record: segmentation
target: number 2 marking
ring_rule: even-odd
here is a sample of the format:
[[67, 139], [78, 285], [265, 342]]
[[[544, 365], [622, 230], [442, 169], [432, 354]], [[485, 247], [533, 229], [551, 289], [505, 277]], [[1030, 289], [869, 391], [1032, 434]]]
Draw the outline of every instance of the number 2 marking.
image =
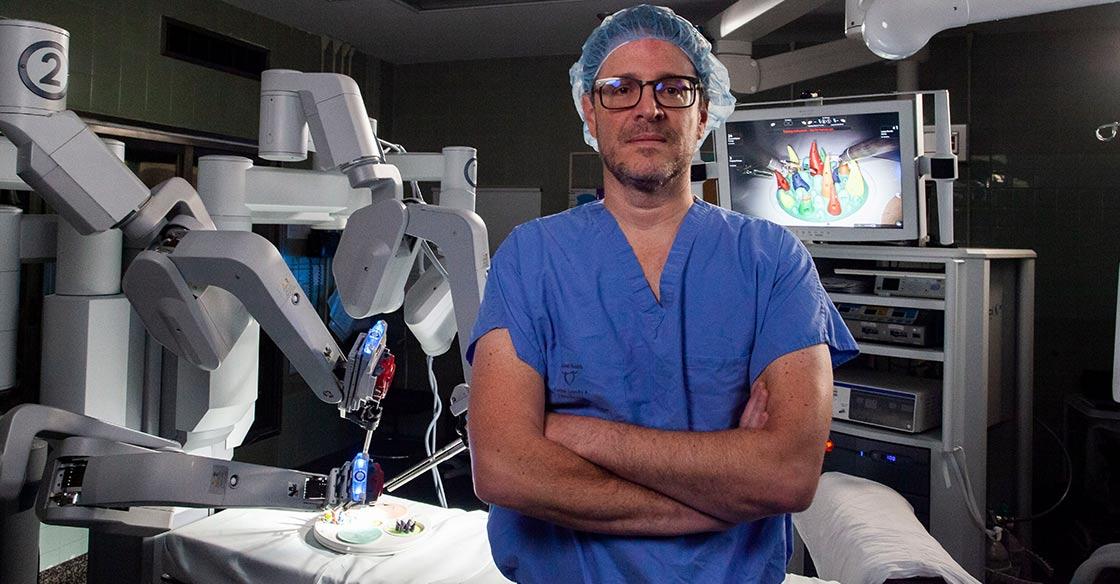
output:
[[[36, 96], [49, 100], [63, 100], [66, 95], [66, 76], [63, 70], [66, 65], [66, 48], [61, 43], [51, 40], [42, 40], [33, 43], [26, 47], [20, 55], [17, 67], [20, 79], [25, 87]], [[46, 74], [36, 81], [30, 75], [28, 64], [37, 56], [41, 63], [54, 66]]]
[[61, 87], [62, 83], [55, 78], [61, 69], [62, 65], [60, 56], [56, 53], [47, 53], [42, 58], [42, 63], [47, 63], [53, 60], [54, 64], [53, 69], [40, 79], [38, 83], [55, 87]]

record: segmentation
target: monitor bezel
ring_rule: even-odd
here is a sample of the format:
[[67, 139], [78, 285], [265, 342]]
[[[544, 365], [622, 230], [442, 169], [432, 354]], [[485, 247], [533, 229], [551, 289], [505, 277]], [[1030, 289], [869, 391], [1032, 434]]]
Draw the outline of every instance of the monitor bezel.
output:
[[910, 241], [923, 242], [928, 238], [924, 209], [925, 190], [924, 181], [918, 180], [916, 160], [921, 153], [917, 137], [922, 135], [919, 131], [920, 104], [911, 98], [828, 104], [802, 104], [789, 106], [746, 108], [735, 111], [715, 132], [715, 140], [719, 202], [720, 206], [732, 210], [727, 147], [727, 129], [729, 124], [787, 118], [884, 113], [897, 113], [899, 117], [901, 176], [901, 194], [903, 206], [903, 226], [896, 229], [886, 228], [809, 226], [783, 225], [801, 240], [815, 242], [901, 242]]

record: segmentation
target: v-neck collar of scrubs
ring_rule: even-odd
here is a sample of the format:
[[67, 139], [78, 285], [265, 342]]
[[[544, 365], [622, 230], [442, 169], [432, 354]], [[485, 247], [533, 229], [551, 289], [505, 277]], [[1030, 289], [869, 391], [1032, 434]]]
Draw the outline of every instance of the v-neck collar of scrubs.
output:
[[655, 328], [664, 320], [665, 312], [677, 303], [684, 270], [690, 251], [703, 222], [712, 208], [695, 197], [680, 224], [662, 270], [659, 283], [660, 301], [655, 297], [635, 253], [615, 217], [604, 205], [600, 225], [604, 233], [606, 245], [613, 247], [613, 256], [622, 277], [630, 289], [634, 304], [647, 322]]

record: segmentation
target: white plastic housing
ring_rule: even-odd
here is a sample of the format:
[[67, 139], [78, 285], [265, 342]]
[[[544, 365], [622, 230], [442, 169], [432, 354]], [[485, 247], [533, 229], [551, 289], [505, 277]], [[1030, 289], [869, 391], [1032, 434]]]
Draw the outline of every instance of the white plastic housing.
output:
[[404, 319], [409, 329], [416, 337], [425, 353], [434, 356], [442, 355], [449, 349], [456, 333], [456, 328], [450, 287], [446, 279], [435, 268], [430, 268], [415, 282], [405, 295], [404, 308]]
[[278, 156], [273, 160], [301, 160], [306, 158], [306, 137], [309, 130], [317, 149], [317, 160], [322, 161], [323, 169], [339, 167], [346, 171], [347, 167], [359, 161], [379, 159], [380, 155], [358, 86], [352, 79], [343, 75], [327, 73], [305, 73], [281, 68], [262, 72], [261, 85], [261, 156], [267, 159], [271, 156]]
[[149, 190], [72, 111], [62, 111], [48, 116], [0, 114], [0, 128], [18, 148], [17, 173], [29, 186], [50, 203], [59, 215], [84, 235], [111, 229], [128, 216], [149, 198]]
[[43, 115], [66, 109], [66, 96], [68, 72], [68, 55], [69, 33], [64, 29], [43, 23], [18, 20], [0, 20], [0, 84], [0, 113], [18, 113]]
[[475, 211], [477, 176], [477, 152], [475, 148], [467, 147], [447, 147], [442, 150], [444, 165], [443, 172], [440, 183], [440, 196], [439, 203], [441, 207], [462, 209], [470, 211]]
[[1116, 0], [911, 0], [903, 2], [896, 0], [846, 0], [846, 32], [850, 37], [855, 29], [859, 29], [869, 49], [881, 57], [895, 60], [907, 58], [923, 48], [936, 33], [970, 24], [1108, 3]]
[[304, 117], [302, 106], [298, 92], [281, 90], [262, 90], [260, 100], [259, 151], [260, 157], [269, 160], [286, 162], [301, 161], [307, 159], [309, 129]]
[[0, 391], [13, 387], [17, 380], [16, 361], [19, 296], [20, 255], [20, 223], [22, 212], [18, 207], [3, 205], [0, 209]]
[[250, 159], [237, 156], [212, 155], [200, 157], [198, 163], [197, 193], [218, 230], [252, 231], [251, 212], [246, 205], [246, 173], [254, 166]]
[[869, 49], [881, 57], [894, 60], [903, 59], [912, 55], [925, 46], [933, 35], [943, 30], [963, 26], [969, 23], [969, 2], [962, 0], [949, 1], [943, 0], [913, 0], [906, 2], [876, 0], [862, 3], [865, 9], [862, 34]]
[[344, 308], [351, 317], [359, 318], [396, 311], [402, 305], [407, 278], [420, 247], [404, 240], [405, 230], [409, 223], [409, 210], [399, 200], [383, 200], [358, 210], [352, 214], [342, 235], [332, 266], [332, 270]]
[[144, 335], [143, 325], [123, 295], [95, 296], [72, 296], [53, 294], [44, 299], [43, 326], [43, 366], [40, 373], [40, 403], [95, 417], [108, 422], [129, 427], [139, 427], [141, 421]]

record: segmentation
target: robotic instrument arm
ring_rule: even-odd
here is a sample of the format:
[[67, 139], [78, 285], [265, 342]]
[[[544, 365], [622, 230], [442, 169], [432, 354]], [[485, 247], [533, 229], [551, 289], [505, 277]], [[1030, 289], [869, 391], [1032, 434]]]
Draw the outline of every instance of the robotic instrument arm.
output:
[[[64, 91], [52, 95], [29, 81], [39, 74], [22, 76], [0, 83], [0, 129], [17, 147], [17, 174], [51, 204], [61, 217], [85, 235], [117, 228], [123, 231], [130, 246], [142, 249], [125, 273], [122, 289], [152, 335], [165, 347], [203, 369], [216, 369], [253, 315], [322, 400], [339, 406], [340, 413], [368, 430], [376, 424], [377, 401], [372, 394], [351, 394], [369, 384], [342, 385], [348, 362], [278, 253], [268, 241], [250, 232], [218, 232], [194, 189], [181, 178], [169, 179], [149, 191], [74, 113], [65, 109], [64, 76], [59, 78]], [[43, 46], [54, 51], [42, 61], [57, 61], [65, 72], [67, 35], [62, 29], [38, 23], [7, 21], [0, 36], [3, 51], [33, 62]], [[362, 155], [348, 165], [352, 177], [368, 177], [369, 156]], [[319, 104], [327, 113], [342, 100], [328, 97]]]
[[[432, 335], [424, 333], [435, 329], [437, 338], [424, 345], [425, 351], [435, 355], [447, 350], [455, 330], [468, 335], [474, 325], [489, 265], [489, 251], [485, 225], [472, 209], [427, 205], [415, 200], [403, 200], [402, 178], [396, 167], [387, 163], [370, 124], [358, 89], [353, 79], [335, 74], [271, 70], [262, 73], [261, 114], [259, 142], [261, 158], [285, 161], [304, 160], [307, 155], [307, 138], [309, 131], [317, 150], [319, 167], [337, 168], [348, 176], [351, 186], [371, 188], [371, 204], [352, 214], [343, 233], [333, 266], [333, 272], [345, 310], [355, 318], [392, 312], [406, 303], [406, 320], [423, 345]], [[408, 276], [422, 246], [418, 239], [437, 244], [444, 255], [444, 269], [427, 271], [410, 290], [407, 305], [405, 289]], [[469, 161], [461, 179], [473, 195], [473, 165]], [[459, 343], [464, 374], [469, 378], [471, 368], [465, 357], [466, 343]], [[454, 321], [451, 313], [436, 314], [450, 302]]]
[[[355, 460], [324, 475], [191, 455], [181, 452], [177, 443], [60, 409], [24, 403], [0, 418], [0, 502], [30, 496], [35, 482], [39, 482], [34, 504], [41, 520], [50, 524], [98, 528], [106, 531], [143, 536], [155, 535], [168, 529], [160, 514], [141, 505], [170, 505], [201, 508], [257, 507], [311, 510], [367, 501], [366, 493], [380, 493], [383, 479], [380, 469]], [[28, 468], [34, 438], [38, 437], [56, 440], [40, 481], [37, 469]]]
[[[41, 520], [50, 524], [94, 527], [107, 531], [144, 536], [156, 535], [169, 527], [159, 514], [143, 505], [167, 505], [206, 508], [258, 507], [308, 510], [353, 505], [375, 500], [386, 488], [383, 471], [363, 452], [324, 475], [185, 454], [175, 442], [67, 411], [26, 403], [0, 417], [0, 502], [29, 497], [36, 482], [35, 507]], [[370, 394], [373, 407], [360, 410], [380, 412], [380, 401], [387, 394], [395, 369], [393, 357], [385, 349], [386, 324], [379, 320], [369, 332], [360, 336], [351, 353], [345, 382], [348, 398]], [[56, 441], [42, 474], [30, 465], [33, 442], [38, 436]], [[450, 406], [463, 427], [462, 413], [466, 403], [458, 387]], [[440, 462], [466, 448], [461, 446], [442, 449]], [[396, 480], [394, 488], [414, 478], [416, 474]], [[360, 421], [376, 428], [377, 417]]]
[[[402, 180], [396, 167], [381, 162], [385, 161], [353, 79], [338, 75], [271, 70], [262, 74], [261, 113], [259, 142], [261, 158], [290, 161], [306, 159], [308, 130], [315, 141], [320, 168], [338, 168], [349, 177], [351, 187], [370, 187], [372, 204], [355, 211], [349, 218], [337, 251], [332, 269], [345, 310], [356, 318], [395, 311], [405, 304], [405, 320], [427, 353], [438, 356], [449, 348], [456, 329], [461, 335], [470, 334], [477, 316], [489, 266], [489, 249], [485, 225], [473, 211], [474, 173], [473, 154], [464, 160], [463, 172], [442, 183], [445, 195], [457, 190], [468, 195], [456, 198], [457, 205], [428, 205], [416, 200], [403, 200]], [[385, 485], [389, 493], [466, 449], [465, 416], [469, 401], [469, 385], [460, 383], [451, 394], [450, 410], [456, 418], [459, 438]], [[437, 244], [444, 255], [444, 262], [421, 276], [405, 294], [406, 282], [419, 250], [426, 245], [421, 240]], [[460, 357], [465, 377], [469, 380], [471, 368], [466, 358], [467, 344], [460, 339]]]

